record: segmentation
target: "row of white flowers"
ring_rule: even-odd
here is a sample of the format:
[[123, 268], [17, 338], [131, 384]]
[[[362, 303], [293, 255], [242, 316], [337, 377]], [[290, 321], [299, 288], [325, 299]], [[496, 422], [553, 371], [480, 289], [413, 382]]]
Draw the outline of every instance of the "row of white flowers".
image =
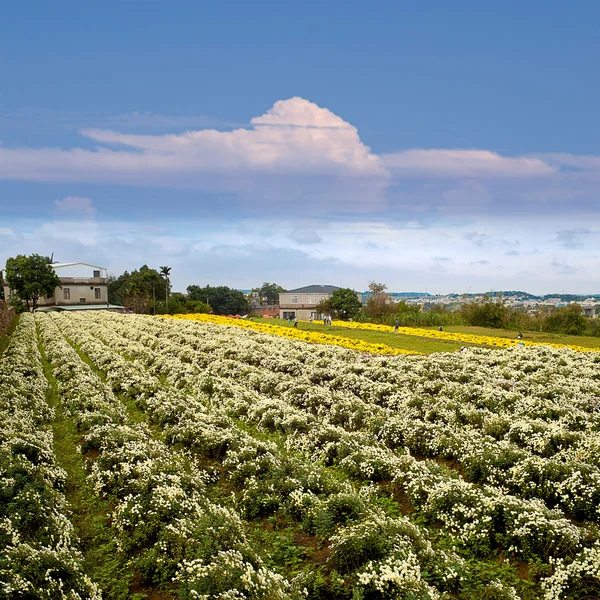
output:
[[[57, 380], [64, 407], [85, 433], [82, 450], [86, 452], [95, 451], [99, 455], [89, 463], [90, 478], [96, 492], [107, 498], [113, 506], [112, 523], [120, 552], [148, 583], [165, 584], [173, 580], [181, 597], [202, 598], [207, 589], [211, 598], [226, 597], [233, 592], [239, 592], [239, 598], [287, 598], [289, 586], [285, 580], [262, 565], [261, 559], [248, 544], [240, 517], [233, 510], [212, 503], [206, 496], [206, 486], [211, 477], [204, 471], [194, 468], [183, 452], [175, 452], [153, 434], [147, 423], [134, 421], [128, 414], [127, 408], [109, 386], [82, 359], [60, 332], [49, 315], [38, 315], [38, 320], [45, 349]], [[243, 571], [230, 587], [214, 582], [208, 574], [197, 574], [197, 563], [224, 565], [229, 552], [235, 552], [243, 566]], [[123, 373], [122, 388], [129, 391], [136, 382]]]
[[[598, 372], [600, 357], [541, 348], [524, 353], [518, 350], [504, 352], [502, 357], [487, 351], [425, 359], [370, 359], [365, 363], [349, 363], [345, 351], [334, 351], [332, 375], [324, 378], [320, 364], [316, 374], [309, 360], [300, 356], [284, 357], [286, 342], [274, 341], [266, 354], [263, 342], [256, 342], [256, 334], [244, 332], [237, 336], [235, 348], [229, 349], [221, 327], [216, 348], [214, 337], [199, 336], [197, 323], [186, 324], [189, 332], [155, 321], [136, 334], [159, 350], [168, 340], [184, 346], [184, 350], [168, 350], [182, 359], [203, 367], [204, 372], [224, 374], [268, 395], [277, 396], [298, 404], [317, 375], [322, 377], [320, 389], [331, 391], [312, 405], [316, 411], [326, 409], [333, 414], [330, 420], [355, 429], [368, 429], [389, 446], [408, 448], [414, 455], [443, 457], [457, 460], [470, 480], [500, 487], [505, 491], [525, 497], [542, 499], [550, 506], [560, 506], [578, 518], [599, 521], [600, 509], [600, 426], [600, 379]], [[212, 353], [210, 363], [205, 365], [207, 351]], [[272, 372], [274, 362], [280, 365], [279, 371]], [[248, 358], [231, 358], [232, 353]], [[224, 353], [230, 358], [218, 360]], [[341, 354], [345, 360], [334, 360]]]
[[[132, 363], [88, 333], [81, 322], [62, 316], [52, 316], [63, 333], [91, 358], [94, 363], [106, 373], [114, 389], [123, 391], [136, 399], [152, 420], [164, 428], [166, 439], [171, 444], [191, 450], [191, 455], [219, 457], [228, 477], [241, 488], [239, 504], [247, 517], [259, 516], [262, 512], [283, 504], [285, 510], [302, 520], [308, 530], [328, 536], [335, 530], [337, 534], [331, 538], [332, 564], [343, 572], [351, 572], [355, 575], [354, 588], [357, 594], [384, 586], [390, 595], [418, 590], [422, 598], [439, 598], [439, 592], [420, 578], [421, 569], [425, 569], [442, 583], [442, 589], [452, 590], [457, 587], [460, 571], [465, 569], [464, 562], [453, 553], [433, 550], [425, 532], [410, 524], [405, 518], [391, 519], [367, 501], [374, 488], [366, 488], [356, 491], [353, 486], [327, 474], [326, 469], [307, 460], [289, 460], [287, 451], [279, 450], [276, 445], [256, 440], [248, 433], [237, 428], [220, 403], [210, 403], [205, 395], [187, 395], [177, 391], [180, 381], [176, 369], [172, 374], [172, 383], [161, 382], [138, 360]], [[356, 561], [348, 563], [348, 547], [365, 542], [365, 537], [354, 528], [335, 525], [345, 522], [344, 511], [352, 510], [364, 529], [385, 540], [386, 547], [379, 550], [384, 556], [378, 560], [369, 560], [375, 553], [368, 547], [355, 551]], [[393, 577], [408, 544], [407, 530], [425, 551], [419, 553], [408, 578], [399, 572]], [[185, 573], [191, 578], [222, 572], [221, 567], [197, 560], [186, 564]], [[106, 329], [98, 327], [94, 332], [118, 345], [119, 338]], [[304, 582], [302, 577], [292, 582], [294, 590], [301, 592]], [[126, 354], [135, 349], [130, 345], [120, 346]], [[238, 554], [225, 553], [230, 561]], [[94, 330], [86, 318], [87, 330]]]
[[[436, 409], [435, 396], [441, 389], [436, 383], [468, 383], [469, 368], [502, 372], [516, 378], [528, 372], [519, 361], [536, 365], [531, 372], [545, 369], [545, 378], [551, 374], [539, 356], [507, 355], [499, 357], [481, 351], [460, 356], [458, 374], [453, 372], [450, 360], [420, 359], [368, 360], [338, 349], [313, 349], [307, 346], [305, 356], [297, 344], [237, 330], [223, 335], [222, 328], [195, 324], [165, 324], [147, 319], [143, 323], [103, 314], [94, 333], [113, 346], [169, 380], [172, 386], [182, 385], [206, 403], [216, 401], [230, 413], [281, 431], [287, 435], [288, 448], [298, 449], [322, 460], [336, 462], [350, 473], [367, 479], [384, 478], [401, 483], [413, 502], [468, 544], [489, 544], [490, 539], [503, 542], [508, 552], [523, 556], [537, 554], [545, 558], [565, 555], [570, 563], [584, 539], [593, 539], [592, 530], [581, 531], [556, 511], [549, 511], [540, 501], [530, 501], [505, 493], [497, 487], [472, 485], [427, 462], [418, 462], [409, 456], [398, 456], [374, 439], [369, 419], [389, 420], [391, 407], [403, 393], [407, 408], [425, 396], [432, 410]], [[567, 353], [549, 355], [566, 367], [572, 359], [571, 371], [560, 375], [565, 378], [571, 377], [573, 371], [589, 375], [587, 380], [578, 379], [575, 386], [584, 397], [575, 409], [585, 414], [585, 405], [591, 404], [597, 387], [593, 368]], [[548, 410], [539, 394], [528, 406], [524, 397], [512, 398], [508, 406], [532, 419], [530, 412]], [[558, 389], [547, 404], [555, 404], [546, 420], [552, 417], [552, 410], [561, 410], [556, 421], [566, 414], [565, 424], [581, 424], [581, 418], [559, 402]], [[488, 391], [474, 390], [474, 408], [481, 404], [488, 413], [494, 415]], [[360, 385], [346, 391], [330, 383], [344, 381], [343, 374], [361, 376]], [[428, 375], [417, 390], [411, 374], [420, 370]], [[374, 392], [379, 384], [385, 388], [368, 403], [358, 397]], [[186, 440], [206, 439], [193, 429]], [[86, 317], [77, 325], [89, 327], [92, 320]], [[397, 390], [402, 380], [414, 388]], [[568, 464], [569, 453], [561, 455], [562, 464]], [[275, 370], [275, 379], [270, 378], [268, 369]], [[473, 427], [473, 431], [481, 437], [481, 428]], [[456, 405], [460, 402], [455, 397], [447, 400]], [[507, 532], [498, 535], [498, 526]], [[524, 387], [535, 387], [530, 380]], [[136, 338], [146, 344], [134, 344]], [[487, 440], [493, 449], [493, 438]]]
[[[388, 407], [383, 408], [372, 403], [365, 403], [354, 395], [349, 396], [347, 392], [321, 386], [317, 391], [317, 399], [314, 398], [313, 390], [301, 385], [298, 389], [298, 381], [287, 381], [287, 390], [280, 384], [276, 390], [264, 389], [264, 393], [273, 397], [282, 397], [292, 403], [312, 411], [317, 417], [326, 410], [329, 423], [342, 424], [347, 429], [365, 429], [371, 432], [392, 447], [410, 445], [401, 443], [409, 436], [417, 441], [420, 437], [414, 434], [415, 425], [419, 422], [412, 421], [404, 416], [398, 417], [395, 411]], [[499, 457], [508, 450], [522, 473], [532, 472], [531, 464], [540, 463], [546, 467], [548, 461], [542, 458], [525, 454], [517, 448], [512, 447], [510, 442], [499, 443], [489, 436], [485, 437], [479, 432], [464, 431], [453, 431], [449, 428], [443, 432], [441, 425], [437, 425], [440, 434], [437, 439], [446, 440], [448, 448], [456, 447], [455, 454], [463, 458], [465, 463], [473, 468], [472, 463], [487, 451], [488, 455], [493, 452], [487, 459], [491, 462]], [[562, 464], [558, 474], [562, 478], [553, 499], [563, 501], [569, 509], [576, 504], [568, 497], [573, 490], [578, 491], [565, 476], [565, 471], [576, 471], [576, 478], [581, 480], [581, 475], [576, 466]], [[229, 380], [235, 378], [243, 382], [245, 377], [250, 387], [260, 387], [269, 373], [256, 373], [255, 367], [240, 369], [239, 364], [236, 369], [225, 370]], [[592, 492], [598, 493], [597, 479], [592, 481], [593, 485], [581, 491], [580, 501], [591, 503], [590, 511], [598, 509], [594, 501], [594, 495], [589, 493], [591, 488]], [[488, 479], [485, 483], [496, 483], [501, 476], [505, 483], [508, 478], [500, 464]], [[518, 492], [524, 492], [535, 497], [531, 478], [524, 480], [521, 491], [514, 482], [512, 488]], [[403, 418], [405, 436], [400, 436], [398, 421]], [[212, 364], [213, 370], [222, 370], [223, 365], [216, 360]], [[263, 424], [267, 423], [273, 408], [271, 407], [262, 419]], [[430, 453], [448, 457], [449, 451], [443, 452], [439, 451]], [[595, 468], [590, 468], [592, 472], [590, 477], [596, 478]], [[514, 478], [514, 473], [518, 473], [519, 469], [514, 468], [510, 475]], [[160, 342], [164, 347], [165, 341], [162, 337]], [[290, 411], [286, 409], [286, 414], [290, 417]], [[454, 444], [447, 443], [449, 437]], [[542, 478], [547, 482], [549, 478]], [[156, 357], [153, 362], [156, 366]]]
[[70, 511], [64, 495], [66, 472], [58, 465], [54, 452], [51, 424], [55, 414], [46, 401], [49, 385], [44, 373], [34, 321], [32, 315], [23, 315], [4, 354], [0, 359], [0, 598], [30, 598], [99, 599], [101, 595], [98, 589], [82, 571], [82, 554], [77, 549], [78, 542], [69, 518]]

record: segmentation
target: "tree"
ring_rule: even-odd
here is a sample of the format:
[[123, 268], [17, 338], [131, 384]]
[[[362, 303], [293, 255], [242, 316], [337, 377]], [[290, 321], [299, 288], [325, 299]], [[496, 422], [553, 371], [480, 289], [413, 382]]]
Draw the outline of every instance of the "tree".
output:
[[108, 275], [108, 299], [111, 304], [125, 305], [125, 297], [131, 276], [129, 272], [126, 271], [118, 277], [113, 274]]
[[165, 303], [168, 311], [169, 296], [170, 286], [170, 275], [171, 267], [165, 266], [160, 266], [160, 272], [161, 276], [165, 278], [166, 282]]
[[381, 319], [386, 314], [392, 312], [394, 308], [391, 303], [391, 299], [388, 293], [386, 291], [388, 285], [371, 281], [368, 286], [370, 294], [365, 309], [365, 313], [369, 318], [377, 320]]
[[355, 291], [349, 288], [342, 288], [334, 291], [329, 301], [332, 311], [337, 318], [344, 320], [355, 318], [362, 308], [362, 304]]
[[208, 303], [215, 314], [245, 314], [248, 309], [248, 302], [244, 293], [226, 286], [217, 286], [219, 287], [206, 286], [202, 288], [196, 285], [190, 285], [187, 289], [189, 299]]
[[19, 255], [14, 258], [8, 258], [6, 265], [6, 281], [17, 297], [26, 303], [27, 309], [30, 310], [30, 301], [32, 304], [31, 309], [35, 310], [40, 296], [53, 296], [56, 288], [61, 286], [61, 281], [51, 266], [50, 259], [33, 253], [31, 256]]
[[331, 300], [331, 296], [322, 300], [316, 305], [315, 310], [318, 313], [322, 315], [333, 314], [333, 309]]
[[461, 312], [467, 323], [474, 326], [497, 328], [503, 328], [507, 324], [509, 316], [509, 312], [501, 295], [496, 300], [486, 295], [483, 302], [473, 302], [463, 305]]
[[378, 296], [387, 295], [387, 285], [382, 283], [378, 283], [374, 281], [370, 281], [368, 285], [369, 291], [372, 296]]
[[142, 313], [155, 312], [156, 308], [156, 296], [163, 297], [167, 294], [167, 283], [158, 271], [154, 269], [150, 269], [147, 265], [143, 265], [139, 270], [135, 270], [130, 273], [126, 271], [120, 276], [116, 278], [112, 274], [109, 278], [108, 289], [109, 301], [127, 306], [133, 309], [134, 313]]
[[258, 293], [262, 305], [263, 299], [269, 305], [275, 305], [279, 303], [279, 294], [287, 291], [282, 287], [277, 284], [273, 283], [269, 283], [265, 282], [260, 288], [253, 288], [252, 291]]
[[191, 299], [188, 297], [180, 293], [172, 293], [169, 298], [169, 304], [167, 306], [165, 301], [158, 301], [156, 305], [156, 314], [174, 314], [197, 313], [210, 313], [210, 306], [203, 302]]
[[544, 328], [546, 331], [562, 333], [572, 335], [580, 335], [584, 333], [587, 327], [587, 320], [583, 315], [581, 305], [576, 303], [568, 306], [558, 308], [555, 312], [546, 317], [544, 324]]

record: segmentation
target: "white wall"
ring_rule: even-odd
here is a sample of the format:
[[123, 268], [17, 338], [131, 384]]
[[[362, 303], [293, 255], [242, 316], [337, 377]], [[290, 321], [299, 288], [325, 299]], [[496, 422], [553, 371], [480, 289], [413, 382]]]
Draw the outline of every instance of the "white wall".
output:
[[[107, 303], [107, 285], [79, 285], [66, 284], [61, 288], [56, 288], [55, 293], [55, 299], [56, 305], [90, 304], [90, 305]], [[70, 299], [64, 299], [64, 289], [68, 289], [70, 293]], [[100, 289], [100, 299], [96, 298], [95, 289]], [[80, 302], [80, 298], [85, 298], [85, 303]]]
[[75, 265], [62, 267], [56, 266], [53, 267], [56, 273], [59, 277], [80, 278], [92, 278], [94, 270], [100, 270], [100, 278], [107, 278], [107, 269], [103, 268], [96, 268], [80, 264]]

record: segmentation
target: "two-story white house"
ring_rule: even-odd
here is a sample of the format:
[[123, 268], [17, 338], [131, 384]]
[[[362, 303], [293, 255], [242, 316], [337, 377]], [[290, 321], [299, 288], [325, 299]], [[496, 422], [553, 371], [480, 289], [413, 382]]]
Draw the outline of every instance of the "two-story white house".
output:
[[[55, 288], [53, 296], [39, 297], [38, 307], [67, 307], [76, 305], [90, 307], [108, 307], [108, 276], [106, 268], [81, 262], [74, 262], [70, 263], [54, 263], [50, 265], [55, 271], [61, 281], [61, 286]], [[5, 280], [3, 282], [5, 299], [9, 299], [11, 292]]]
[[328, 299], [333, 293], [333, 292], [341, 288], [331, 285], [309, 285], [279, 294], [279, 317], [283, 319], [297, 318], [300, 320], [319, 319], [323, 316], [316, 310], [316, 306], [323, 300]]

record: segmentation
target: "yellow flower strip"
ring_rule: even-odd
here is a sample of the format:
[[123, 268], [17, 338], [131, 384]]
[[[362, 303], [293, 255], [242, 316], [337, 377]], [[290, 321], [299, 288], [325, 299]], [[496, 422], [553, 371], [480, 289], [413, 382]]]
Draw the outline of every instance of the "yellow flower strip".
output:
[[311, 343], [340, 346], [349, 349], [372, 354], [387, 355], [421, 354], [423, 353], [387, 346], [383, 344], [375, 344], [356, 339], [348, 338], [341, 336], [328, 335], [313, 331], [309, 331], [290, 327], [286, 327], [215, 315], [197, 313], [199, 314], [162, 315], [162, 317], [210, 323], [218, 325], [233, 326], [245, 329], [250, 329], [260, 332], [287, 338]]
[[[497, 337], [441, 331], [418, 328], [399, 327], [398, 333], [404, 335], [451, 341], [462, 343], [466, 343], [504, 348], [514, 347], [520, 343], [524, 345], [533, 346], [550, 346], [556, 348], [568, 348], [582, 352], [600, 352], [600, 348], [590, 348], [577, 345], [564, 344], [545, 342], [538, 342]], [[391, 326], [376, 324], [339, 321], [333, 321], [332, 325], [354, 329], [359, 329], [391, 333], [395, 329]]]

